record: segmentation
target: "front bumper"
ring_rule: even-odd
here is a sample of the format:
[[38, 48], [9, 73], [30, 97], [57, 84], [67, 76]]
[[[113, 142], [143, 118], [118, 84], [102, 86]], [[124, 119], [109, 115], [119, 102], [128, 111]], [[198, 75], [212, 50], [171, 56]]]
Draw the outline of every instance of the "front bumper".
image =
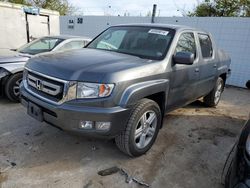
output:
[[[25, 89], [22, 84], [20, 88], [21, 94], [21, 102], [23, 106], [28, 107], [28, 103], [31, 102], [38, 106], [42, 109], [43, 119], [46, 122], [63, 130], [72, 132], [92, 137], [113, 138], [125, 129], [128, 117], [130, 113], [130, 109], [126, 109], [118, 106], [117, 107], [103, 108], [99, 107], [77, 106], [70, 103], [70, 101], [59, 105], [53, 104], [46, 102], [39, 98], [34, 96]], [[80, 129], [79, 127], [80, 121], [92, 121], [111, 122], [111, 128], [107, 131], [99, 131], [94, 128], [89, 130]]]

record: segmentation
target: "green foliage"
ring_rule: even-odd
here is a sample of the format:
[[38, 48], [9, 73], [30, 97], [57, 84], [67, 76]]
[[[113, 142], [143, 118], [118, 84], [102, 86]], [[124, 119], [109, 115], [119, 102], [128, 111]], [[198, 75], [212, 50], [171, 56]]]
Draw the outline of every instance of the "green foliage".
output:
[[10, 0], [7, 2], [19, 4], [30, 5], [26, 0]]
[[69, 4], [67, 0], [29, 0], [30, 3], [34, 6], [40, 7], [46, 9], [55, 10], [59, 12], [61, 14], [59, 15], [64, 15], [72, 13], [73, 9], [74, 9], [72, 5]]
[[199, 4], [193, 11], [188, 13], [187, 15], [190, 16], [198, 16], [202, 17], [206, 16], [213, 17], [227, 17], [246, 16], [250, 16], [250, 0], [205, 0], [205, 1]]
[[67, 15], [72, 14], [75, 10], [76, 12], [76, 8], [72, 6], [72, 5], [68, 3], [68, 0], [0, 0], [0, 1], [4, 1], [12, 3], [21, 4], [31, 6], [35, 6], [41, 8], [58, 11], [60, 14], [61, 15]]
[[204, 2], [204, 3], [199, 4], [195, 9], [193, 12], [189, 12], [188, 15], [189, 16], [198, 16], [203, 17], [210, 16], [208, 17], [216, 16], [216, 11], [214, 7], [213, 7], [211, 3]]

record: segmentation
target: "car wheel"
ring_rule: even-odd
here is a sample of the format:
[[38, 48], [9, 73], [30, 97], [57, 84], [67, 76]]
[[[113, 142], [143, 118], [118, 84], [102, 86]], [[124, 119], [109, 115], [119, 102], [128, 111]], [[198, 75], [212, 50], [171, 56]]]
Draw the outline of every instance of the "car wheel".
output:
[[129, 155], [134, 157], [142, 155], [146, 153], [152, 146], [157, 136], [161, 123], [161, 112], [159, 107], [157, 103], [151, 100], [147, 99], [141, 99], [133, 109], [128, 120], [127, 126], [123, 132], [118, 136], [115, 139], [116, 144], [121, 151]]
[[216, 84], [212, 91], [206, 96], [204, 98], [204, 102], [207, 106], [212, 107], [213, 107], [217, 106], [220, 100], [222, 92], [223, 92], [224, 88], [224, 80], [220, 77], [219, 77], [216, 82]]
[[20, 93], [20, 84], [22, 80], [22, 75], [24, 74], [20, 73], [15, 73], [17, 74], [13, 74], [7, 81], [5, 85], [5, 92], [6, 96], [12, 101], [15, 102], [19, 102], [20, 100], [19, 101]]

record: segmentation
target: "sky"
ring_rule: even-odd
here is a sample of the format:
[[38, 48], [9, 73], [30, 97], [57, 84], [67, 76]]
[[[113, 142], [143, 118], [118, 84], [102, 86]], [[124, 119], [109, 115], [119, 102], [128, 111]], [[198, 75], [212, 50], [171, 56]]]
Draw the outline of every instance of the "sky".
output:
[[149, 11], [152, 11], [153, 4], [157, 4], [156, 16], [182, 16], [183, 11], [187, 12], [195, 7], [200, 0], [151, 0], [153, 1], [147, 0], [68, 0], [71, 4], [78, 8], [77, 14], [84, 15], [111, 15], [118, 16], [116, 15], [124, 16], [124, 14], [132, 16], [146, 16]]

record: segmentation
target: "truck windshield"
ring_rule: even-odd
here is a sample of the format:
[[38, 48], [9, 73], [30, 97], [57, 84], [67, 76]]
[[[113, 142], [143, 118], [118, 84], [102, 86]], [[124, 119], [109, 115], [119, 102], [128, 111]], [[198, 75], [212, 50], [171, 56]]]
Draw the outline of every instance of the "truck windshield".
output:
[[64, 40], [62, 39], [50, 37], [44, 37], [33, 41], [32, 42], [25, 45], [18, 49], [17, 51], [21, 53], [24, 53], [33, 55], [45, 52], [48, 52], [52, 50], [59, 44]]
[[143, 58], [155, 60], [160, 60], [164, 58], [168, 50], [173, 38], [175, 32], [171, 29], [165, 28], [143, 27], [135, 26], [121, 26], [119, 27], [112, 27], [108, 29], [102, 33], [90, 43], [87, 47], [88, 48], [112, 51], [122, 53], [133, 55]]

